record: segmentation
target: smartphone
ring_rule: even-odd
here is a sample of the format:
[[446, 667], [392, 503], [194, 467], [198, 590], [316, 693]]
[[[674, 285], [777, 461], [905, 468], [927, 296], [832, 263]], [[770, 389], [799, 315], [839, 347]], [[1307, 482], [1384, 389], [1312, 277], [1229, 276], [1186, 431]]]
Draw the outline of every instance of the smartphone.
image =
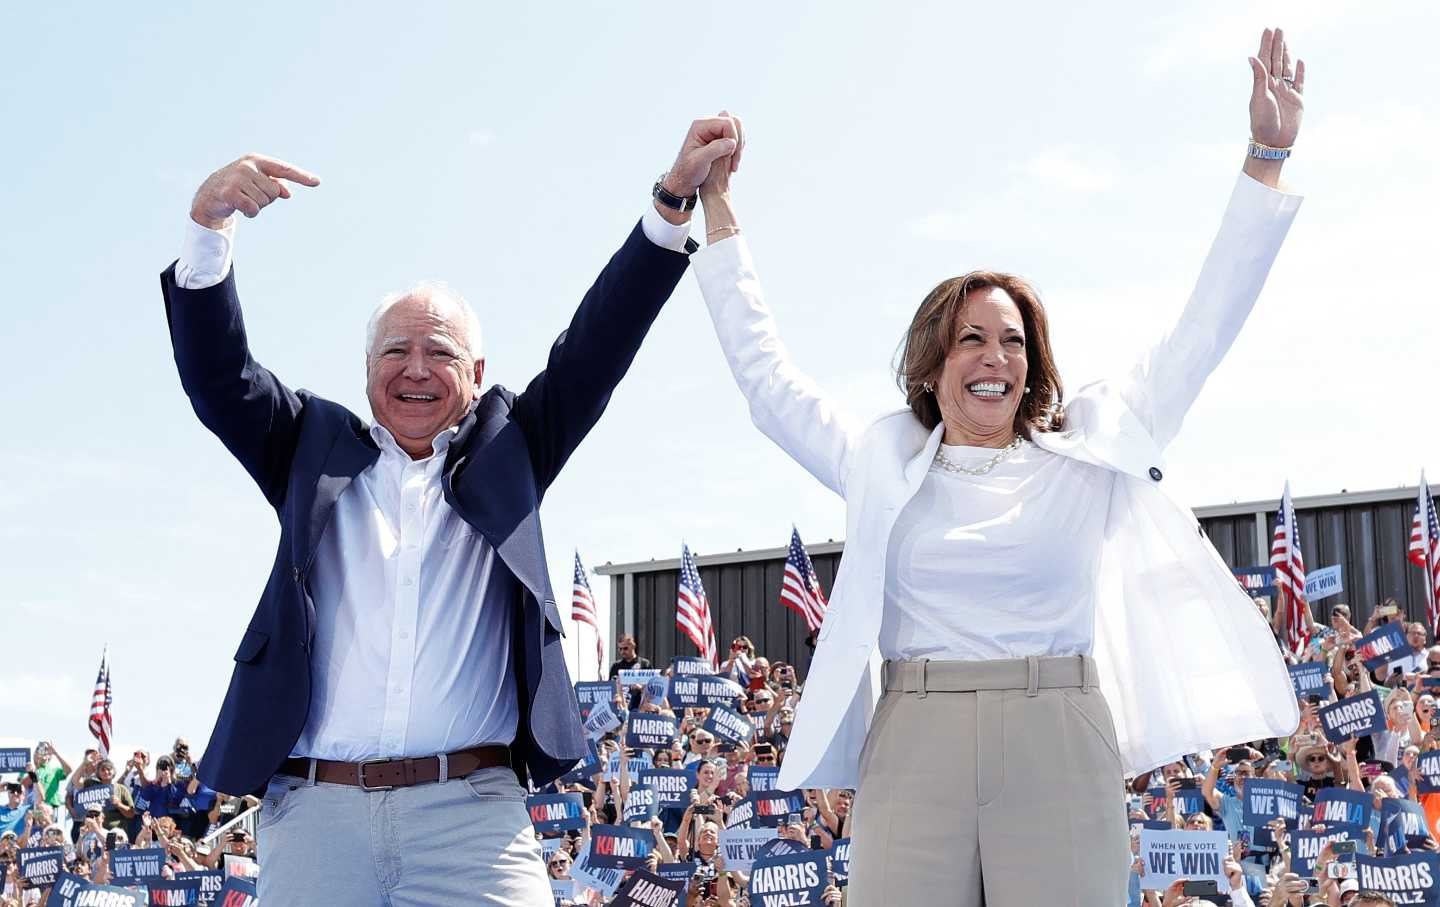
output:
[[106, 835], [105, 850], [108, 851], [114, 851], [118, 837], [115, 831], [111, 831]]
[[1219, 895], [1218, 885], [1214, 879], [1209, 880], [1196, 880], [1183, 882], [1182, 895], [1188, 897]]
[[1419, 835], [1407, 835], [1405, 838], [1405, 845], [1408, 849], [1417, 851], [1426, 849], [1431, 837], [1423, 833]]
[[773, 745], [769, 743], [757, 743], [753, 748], [753, 752], [755, 756], [768, 756], [773, 754]]
[[1397, 606], [1389, 605], [1387, 606], [1382, 606], [1376, 610], [1376, 615], [1383, 617], [1389, 617], [1398, 614], [1399, 610]]
[[1227, 762], [1234, 763], [1246, 760], [1249, 755], [1249, 748], [1241, 746], [1227, 748], [1226, 752]]
[[1337, 855], [1346, 854], [1355, 854], [1357, 850], [1357, 842], [1353, 841], [1336, 841], [1331, 844], [1333, 853]]
[[715, 809], [712, 803], [694, 806], [693, 813], [696, 815], [706, 815], [704, 816], [714, 815]]

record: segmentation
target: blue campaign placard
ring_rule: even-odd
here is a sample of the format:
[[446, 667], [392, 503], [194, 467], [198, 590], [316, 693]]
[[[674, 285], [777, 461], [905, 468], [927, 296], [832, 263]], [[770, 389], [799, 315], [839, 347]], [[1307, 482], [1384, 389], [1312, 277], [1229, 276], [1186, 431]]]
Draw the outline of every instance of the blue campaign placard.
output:
[[600, 892], [607, 897], [613, 894], [619, 886], [623, 878], [624, 870], [616, 868], [606, 868], [592, 864], [592, 849], [594, 843], [592, 839], [576, 858], [571, 868], [571, 877], [586, 886]]
[[657, 817], [659, 805], [655, 789], [649, 785], [641, 783], [630, 785], [623, 812], [622, 821], [626, 823], [637, 822], [643, 822], [647, 823], [652, 819]]
[[1304, 791], [1300, 785], [1282, 781], [1251, 779], [1244, 783], [1243, 812], [1243, 824], [1248, 827], [1257, 828], [1266, 825], [1275, 818], [1284, 819], [1287, 828], [1294, 829], [1298, 823], [1301, 797]]
[[258, 900], [255, 881], [235, 876], [228, 876], [225, 881], [218, 897], [218, 903], [223, 907], [256, 907]]
[[1410, 653], [1405, 637], [1403, 626], [1400, 622], [1396, 621], [1381, 626], [1357, 640], [1355, 644], [1356, 654], [1363, 662], [1366, 670], [1373, 671], [1383, 666], [1388, 667], [1389, 663]]
[[686, 769], [646, 769], [639, 774], [640, 783], [655, 789], [658, 803], [661, 808], [683, 807], [689, 804], [689, 791], [693, 789], [695, 784], [695, 775]]
[[[763, 845], [756, 851], [755, 858], [756, 862], [765, 858], [787, 856], [795, 854], [812, 852], [811, 848], [807, 845], [787, 838], [776, 838]], [[825, 855], [829, 851], [813, 851]]]
[[1320, 789], [1316, 794], [1312, 824], [1323, 824], [1327, 826], [1344, 823], [1366, 827], [1370, 825], [1371, 813], [1373, 806], [1373, 795], [1364, 791], [1353, 791], [1341, 788], [1329, 787]]
[[677, 733], [678, 720], [675, 716], [656, 713], [632, 712], [629, 719], [626, 736], [626, 746], [639, 749], [668, 749], [672, 744]]
[[586, 824], [584, 816], [583, 795], [579, 793], [537, 794], [526, 798], [526, 807], [535, 831], [543, 835], [584, 828]]
[[595, 740], [588, 740], [587, 755], [573, 768], [559, 779], [564, 784], [574, 784], [587, 781], [603, 770], [604, 766], [599, 756]]
[[52, 885], [64, 868], [64, 849], [60, 847], [47, 847], [45, 848], [23, 848], [17, 851], [17, 861], [20, 875], [34, 887], [46, 887]]
[[704, 658], [693, 656], [679, 656], [672, 659], [670, 667], [672, 677], [695, 675], [702, 675], [709, 676], [715, 673], [710, 663]]
[[1383, 730], [1385, 722], [1383, 707], [1379, 693], [1373, 690], [1368, 693], [1346, 698], [1319, 708], [1318, 715], [1326, 738], [1333, 743], [1340, 743]]
[[161, 877], [165, 862], [165, 849], [158, 847], [150, 847], [110, 851], [111, 876], [115, 880], [138, 880]]
[[1394, 854], [1406, 848], [1406, 838], [1412, 836], [1423, 836], [1430, 837], [1427, 827], [1425, 812], [1418, 802], [1407, 799], [1388, 797], [1381, 799], [1380, 833], [1377, 839], [1377, 846], [1383, 846], [1387, 853]]
[[613, 825], [593, 825], [591, 829], [590, 862], [596, 867], [618, 869], [633, 869], [643, 865], [654, 845], [653, 832], [648, 828], [637, 828]]
[[74, 907], [75, 897], [89, 884], [83, 877], [67, 872], [60, 872], [53, 886], [46, 907]]
[[1257, 567], [1233, 569], [1233, 573], [1244, 590], [1252, 596], [1271, 597], [1275, 595], [1274, 581], [1275, 577], [1274, 567]]
[[87, 885], [80, 889], [72, 902], [73, 907], [129, 907], [146, 907], [146, 898], [142, 892], [121, 887], [108, 885]]
[[[653, 764], [653, 758], [648, 750], [639, 750], [626, 761], [626, 771], [630, 779], [639, 778], [644, 771], [651, 768]], [[607, 781], [619, 781], [620, 755], [617, 751], [611, 753], [607, 763], [603, 779]]]
[[592, 740], [598, 740], [606, 734], [621, 727], [627, 718], [626, 710], [616, 710], [611, 702], [607, 700], [593, 704], [582, 726], [586, 736]]
[[627, 691], [633, 686], [639, 686], [643, 688], [650, 679], [661, 675], [660, 670], [651, 668], [643, 669], [637, 668], [633, 669], [625, 669], [617, 672], [617, 678], [623, 691]]
[[1297, 699], [1313, 694], [1321, 696], [1322, 700], [1328, 699], [1329, 691], [1327, 680], [1329, 673], [1328, 666], [1323, 662], [1305, 662], [1289, 666], [1290, 677]]
[[677, 675], [671, 678], [667, 695], [670, 706], [676, 709], [682, 708], [709, 707], [718, 705], [731, 706], [744, 695], [744, 689], [735, 681], [720, 675], [707, 674], [703, 675]]
[[761, 792], [775, 790], [775, 783], [779, 773], [779, 766], [764, 766], [750, 765], [747, 771], [750, 792]]
[[1176, 805], [1180, 814], [1185, 817], [1204, 812], [1205, 808], [1203, 794], [1199, 787], [1199, 782], [1192, 778], [1177, 779], [1177, 788], [1175, 793]]
[[1418, 786], [1418, 793], [1423, 794], [1440, 792], [1440, 750], [1434, 750], [1420, 754], [1417, 760], [1417, 769], [1420, 775]]
[[92, 808], [104, 809], [110, 803], [114, 796], [114, 785], [96, 784], [81, 789], [74, 792], [73, 799], [77, 811], [83, 815], [88, 810]]
[[829, 852], [831, 860], [831, 871], [838, 887], [844, 887], [848, 878], [849, 872], [850, 838], [835, 839]]
[[1324, 832], [1311, 830], [1295, 830], [1291, 836], [1291, 871], [1303, 877], [1314, 877], [1314, 865], [1322, 849], [1327, 845], [1342, 841], [1351, 841], [1356, 843], [1358, 852], [1362, 853], [1367, 851], [1365, 829], [1352, 825], [1342, 825], [1331, 828], [1327, 827]]
[[668, 689], [668, 678], [663, 675], [657, 674], [646, 682], [642, 696], [642, 704], [649, 703], [654, 703], [658, 704], [666, 702]]
[[193, 879], [198, 881], [200, 885], [197, 903], [198, 907], [208, 907], [216, 902], [219, 893], [223, 885], [225, 876], [221, 870], [201, 870], [193, 871], [177, 872], [174, 877], [178, 880], [186, 880]]
[[724, 705], [717, 705], [712, 707], [703, 727], [718, 738], [733, 744], [751, 741], [755, 727], [748, 717]]
[[576, 696], [580, 711], [582, 722], [587, 718], [592, 707], [599, 702], [613, 702], [615, 695], [615, 686], [613, 681], [582, 681], [574, 684]]
[[1422, 852], [1398, 855], [1381, 858], [1357, 855], [1356, 875], [1360, 889], [1378, 891], [1389, 895], [1398, 904], [1440, 907], [1440, 855]]
[[31, 754], [29, 748], [0, 748], [0, 773], [24, 772], [31, 761]]
[[658, 864], [656, 874], [660, 877], [672, 881], [688, 881], [693, 876], [699, 865], [698, 861], [691, 860], [686, 862], [662, 863]]
[[642, 870], [636, 870], [626, 881], [611, 903], [611, 907], [676, 907], [684, 897], [687, 882], [669, 880]]
[[781, 856], [761, 857], [758, 853], [751, 870], [750, 895], [752, 907], [788, 907], [799, 904], [821, 905], [823, 892], [828, 883], [825, 851], [807, 851], [802, 853]]
[[803, 794], [797, 791], [769, 791], [750, 794], [743, 803], [753, 804], [752, 824], [756, 827], [779, 827], [788, 814], [801, 812], [805, 806]]
[[179, 879], [171, 880], [158, 879], [147, 882], [149, 907], [195, 907], [199, 904], [200, 880], [196, 879], [183, 880]]

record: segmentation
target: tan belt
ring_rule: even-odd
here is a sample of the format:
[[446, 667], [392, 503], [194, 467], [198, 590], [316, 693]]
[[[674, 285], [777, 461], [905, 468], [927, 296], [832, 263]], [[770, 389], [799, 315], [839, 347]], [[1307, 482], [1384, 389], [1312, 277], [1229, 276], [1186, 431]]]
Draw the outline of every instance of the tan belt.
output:
[[1095, 660], [1087, 656], [1033, 657], [1013, 659], [977, 661], [931, 661], [927, 659], [884, 662], [883, 690], [894, 692], [916, 692], [922, 699], [930, 692], [952, 692], [1024, 690], [1032, 697], [1041, 689], [1078, 688], [1087, 693], [1099, 683]]
[[356, 786], [368, 791], [398, 788], [439, 781], [441, 777], [441, 763], [444, 759], [446, 778], [459, 778], [483, 768], [511, 765], [510, 750], [507, 746], [493, 745], [476, 747], [439, 756], [371, 760], [355, 763], [303, 758], [288, 758], [279, 766], [278, 773], [301, 778], [310, 778], [312, 762], [314, 766], [313, 779], [318, 782]]

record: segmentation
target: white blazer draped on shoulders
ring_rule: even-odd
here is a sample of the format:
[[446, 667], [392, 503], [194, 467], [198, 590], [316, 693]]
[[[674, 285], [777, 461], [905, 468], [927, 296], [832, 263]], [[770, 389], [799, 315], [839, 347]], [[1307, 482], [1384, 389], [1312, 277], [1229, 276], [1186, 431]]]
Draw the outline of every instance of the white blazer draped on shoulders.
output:
[[[1101, 559], [1094, 639], [1101, 688], [1111, 706], [1123, 765], [1128, 775], [1151, 769], [1198, 750], [1294, 732], [1300, 714], [1283, 659], [1267, 624], [1203, 533], [1191, 511], [1166, 495], [1161, 451], [1178, 432], [1184, 415], [1231, 344], [1254, 304], [1300, 203], [1300, 197], [1270, 189], [1242, 174], [1233, 192], [1221, 226], [1179, 322], [1126, 375], [1084, 387], [1067, 403], [1064, 432], [1035, 434], [1037, 447], [1116, 471]], [[943, 435], [943, 426], [928, 431], [907, 408], [866, 424], [856, 421], [793, 364], [776, 331], [743, 236], [734, 236], [692, 254], [692, 262], [724, 353], [759, 429], [847, 502], [845, 549], [778, 782], [781, 789], [854, 787], [858, 782], [860, 753], [880, 687], [878, 647], [886, 554], [895, 518], [921, 484]]]

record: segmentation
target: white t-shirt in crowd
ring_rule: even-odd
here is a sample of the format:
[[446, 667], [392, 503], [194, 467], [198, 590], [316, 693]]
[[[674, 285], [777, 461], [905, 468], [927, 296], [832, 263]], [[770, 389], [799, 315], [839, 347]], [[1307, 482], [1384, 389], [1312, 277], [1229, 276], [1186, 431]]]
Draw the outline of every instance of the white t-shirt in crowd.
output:
[[[984, 476], [960, 475], [932, 466], [920, 488], [899, 515], [891, 533], [887, 558], [884, 610], [878, 647], [886, 659], [976, 660], [1090, 654], [1093, 644], [1098, 565], [1114, 472], [1026, 444]], [[989, 448], [941, 445], [950, 461], [972, 468], [984, 464], [998, 452]]]

